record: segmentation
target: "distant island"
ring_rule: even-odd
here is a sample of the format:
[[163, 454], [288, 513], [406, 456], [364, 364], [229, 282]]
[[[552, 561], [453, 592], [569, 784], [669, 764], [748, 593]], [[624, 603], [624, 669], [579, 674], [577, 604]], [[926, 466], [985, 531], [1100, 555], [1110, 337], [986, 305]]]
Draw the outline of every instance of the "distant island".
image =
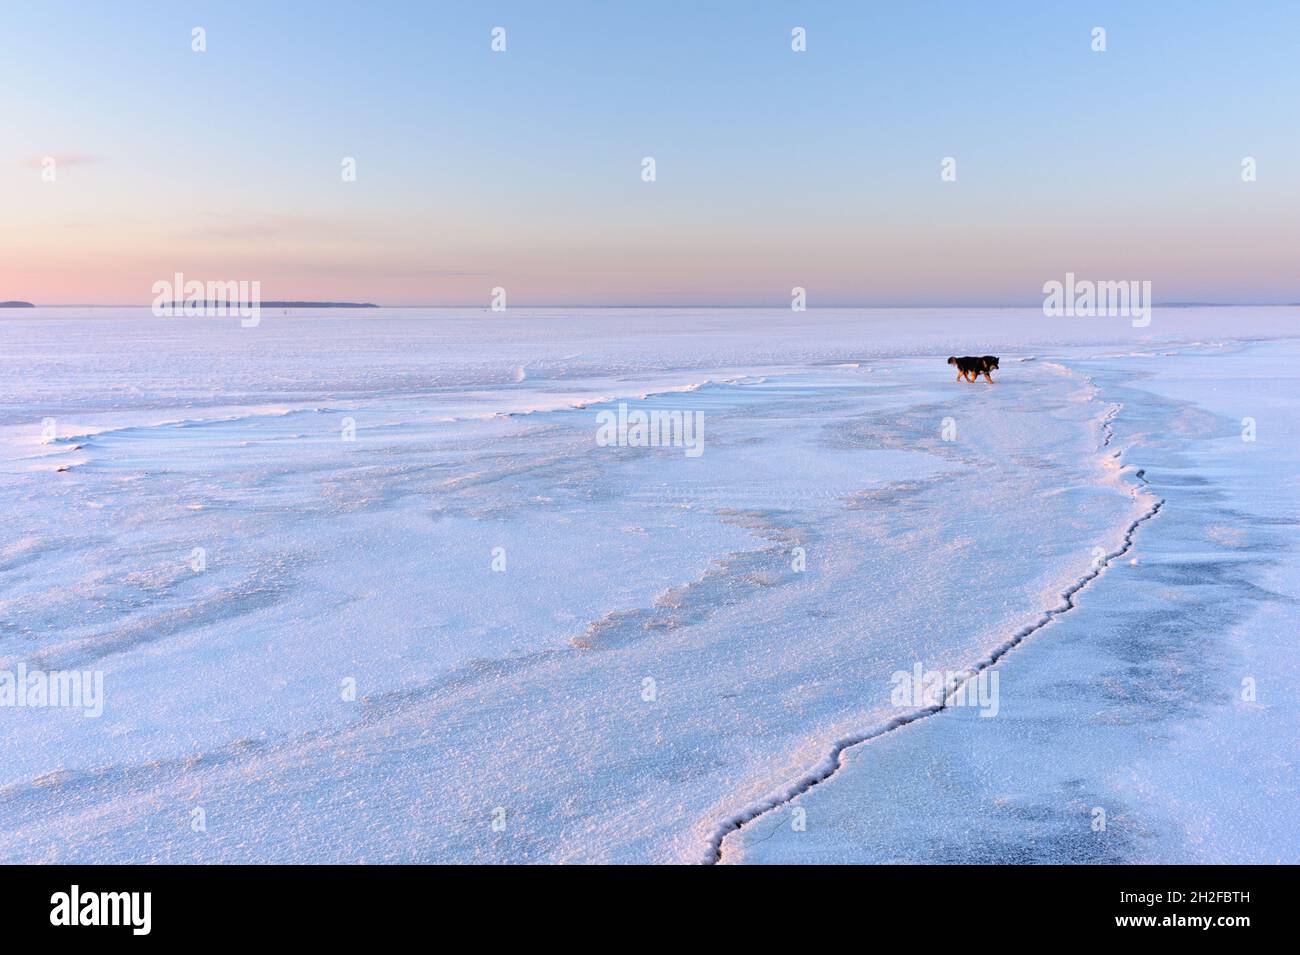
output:
[[[262, 308], [380, 308], [374, 303], [304, 301], [264, 301], [257, 304]], [[242, 305], [246, 306], [254, 303], [241, 303], [230, 300], [216, 300], [210, 301], [198, 299], [168, 303], [159, 303], [159, 307], [177, 309], [198, 307], [202, 308], [213, 307], [233, 308]]]
[[0, 302], [0, 308], [35, 308], [34, 304], [29, 302], [14, 300], [16, 301], [6, 301]]

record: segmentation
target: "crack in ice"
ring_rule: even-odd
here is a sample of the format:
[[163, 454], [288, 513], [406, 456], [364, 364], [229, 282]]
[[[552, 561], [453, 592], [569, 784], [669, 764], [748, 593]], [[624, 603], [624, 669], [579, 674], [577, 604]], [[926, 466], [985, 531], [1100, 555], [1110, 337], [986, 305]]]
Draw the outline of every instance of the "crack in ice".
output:
[[[1062, 591], [1060, 604], [1047, 610], [1037, 621], [1024, 627], [982, 659], [964, 670], [966, 678], [953, 686], [941, 702], [890, 720], [869, 730], [840, 739], [833, 743], [826, 757], [810, 771], [780, 791], [741, 810], [724, 821], [711, 835], [703, 863], [709, 865], [721, 863], [725, 838], [761, 817], [792, 802], [800, 796], [834, 776], [843, 766], [846, 751], [948, 709], [952, 698], [982, 672], [996, 664], [1012, 650], [1060, 616], [1075, 608], [1074, 597], [1102, 574], [1111, 563], [1127, 554], [1133, 547], [1135, 533], [1141, 525], [1155, 517], [1166, 503], [1164, 498], [1158, 498], [1145, 512], [1129, 523], [1123, 534], [1121, 546], [1100, 558], [1093, 569]], [[1114, 436], [1113, 423], [1121, 408], [1114, 405], [1101, 420], [1104, 437], [1101, 448], [1108, 447]], [[1143, 488], [1151, 485], [1142, 468], [1133, 472]], [[1141, 488], [1131, 488], [1136, 498]], [[1121, 453], [1117, 450], [1110, 456], [1117, 459]]]

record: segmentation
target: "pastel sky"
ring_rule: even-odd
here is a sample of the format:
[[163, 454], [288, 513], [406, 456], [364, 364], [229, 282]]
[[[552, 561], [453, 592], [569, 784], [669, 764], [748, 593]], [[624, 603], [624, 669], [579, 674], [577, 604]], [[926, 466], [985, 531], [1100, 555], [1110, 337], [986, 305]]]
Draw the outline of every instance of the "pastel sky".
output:
[[[393, 304], [487, 304], [493, 286], [506, 287], [512, 304], [784, 304], [803, 285], [811, 305], [1039, 303], [1043, 283], [1071, 271], [1084, 278], [1151, 280], [1156, 301], [1300, 302], [1300, 6], [1292, 2], [840, 2], [376, 2], [6, 3], [0, 22], [0, 297], [51, 303], [148, 304], [153, 283], [178, 271], [195, 280], [260, 280], [263, 298], [341, 299]], [[792, 28], [807, 29], [807, 53], [791, 51]], [[506, 28], [506, 52], [491, 52], [492, 27]], [[1242, 182], [1242, 157], [1256, 159], [1258, 181]], [[956, 158], [957, 181], [940, 180], [943, 157]], [[205, 28], [207, 52], [191, 51], [192, 28]], [[1107, 52], [1091, 50], [1091, 30], [1105, 27]], [[657, 182], [641, 180], [644, 156], [655, 157]], [[343, 157], [356, 158], [356, 182], [342, 181]], [[42, 181], [43, 158], [55, 158], [55, 182]]]

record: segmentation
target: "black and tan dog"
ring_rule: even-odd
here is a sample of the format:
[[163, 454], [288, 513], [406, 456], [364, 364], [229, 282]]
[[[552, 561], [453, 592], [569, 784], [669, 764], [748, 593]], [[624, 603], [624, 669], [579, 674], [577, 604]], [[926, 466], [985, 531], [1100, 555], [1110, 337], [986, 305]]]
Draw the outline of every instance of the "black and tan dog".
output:
[[982, 373], [988, 383], [993, 383], [990, 372], [999, 368], [999, 360], [997, 356], [979, 356], [949, 357], [946, 363], [956, 366], [959, 380], [966, 379], [973, 384]]

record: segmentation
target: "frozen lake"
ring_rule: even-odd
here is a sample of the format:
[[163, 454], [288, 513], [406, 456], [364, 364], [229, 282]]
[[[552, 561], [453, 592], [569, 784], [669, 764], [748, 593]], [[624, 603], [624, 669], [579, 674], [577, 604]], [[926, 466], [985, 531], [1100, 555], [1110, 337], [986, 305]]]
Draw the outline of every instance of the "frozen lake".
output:
[[[0, 671], [102, 673], [102, 715], [67, 706], [0, 706], [0, 845], [10, 862], [652, 861], [1299, 861], [1295, 655], [1298, 309], [1160, 309], [1145, 329], [1119, 319], [1047, 319], [1037, 310], [407, 310], [264, 316], [256, 329], [229, 319], [154, 319], [145, 309], [29, 310], [0, 316]], [[951, 706], [931, 716], [897, 700], [895, 675], [919, 665], [928, 673], [989, 665], [998, 675], [997, 709]], [[600, 415], [643, 411], [702, 422], [698, 449], [598, 441]], [[998, 353], [997, 384], [954, 382], [946, 356]]]

